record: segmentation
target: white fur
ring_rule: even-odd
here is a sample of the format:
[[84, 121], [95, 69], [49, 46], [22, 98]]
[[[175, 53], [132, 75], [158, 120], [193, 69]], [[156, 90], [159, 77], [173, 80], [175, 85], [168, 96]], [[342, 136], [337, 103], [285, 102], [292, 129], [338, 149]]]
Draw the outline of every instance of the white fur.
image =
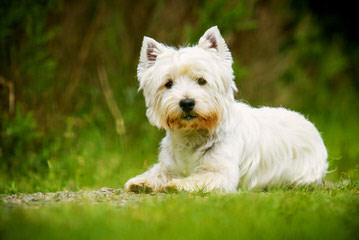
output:
[[[234, 99], [235, 84], [233, 80], [232, 57], [217, 27], [211, 27], [201, 38], [197, 46], [176, 49], [165, 46], [148, 37], [144, 38], [138, 69], [138, 78], [145, 97], [148, 118], [153, 125], [166, 130], [166, 135], [161, 143], [159, 162], [146, 172], [129, 180], [125, 185], [126, 191], [137, 191], [145, 189], [153, 191], [165, 191], [171, 189], [190, 191], [206, 191], [235, 192], [239, 187], [246, 189], [263, 188], [274, 185], [320, 183], [327, 171], [327, 152], [319, 133], [312, 123], [298, 113], [282, 108], [261, 107], [256, 109]], [[183, 113], [179, 105], [179, 100], [190, 97], [196, 101], [193, 113], [198, 117], [192, 120], [182, 119]], [[202, 85], [197, 83], [197, 78], [204, 78], [208, 84]], [[170, 79], [174, 82], [172, 88], [168, 89], [164, 86]]]

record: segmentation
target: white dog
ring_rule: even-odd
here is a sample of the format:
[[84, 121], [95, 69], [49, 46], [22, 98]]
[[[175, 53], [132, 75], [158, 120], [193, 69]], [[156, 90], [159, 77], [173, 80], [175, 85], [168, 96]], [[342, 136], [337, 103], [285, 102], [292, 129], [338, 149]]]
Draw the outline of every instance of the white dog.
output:
[[217, 27], [211, 27], [200, 39], [198, 45], [177, 49], [163, 45], [148, 37], [144, 37], [137, 74], [146, 102], [148, 119], [153, 125], [166, 130], [166, 135], [161, 143], [159, 158], [159, 162], [146, 172], [129, 180], [125, 185], [126, 191], [164, 191], [169, 190], [235, 192], [238, 187], [246, 189], [262, 188], [275, 185], [320, 183], [327, 171], [327, 151], [319, 133], [312, 123], [298, 113], [282, 108], [261, 107], [255, 108], [235, 100], [234, 93], [237, 89], [233, 80], [232, 57]]

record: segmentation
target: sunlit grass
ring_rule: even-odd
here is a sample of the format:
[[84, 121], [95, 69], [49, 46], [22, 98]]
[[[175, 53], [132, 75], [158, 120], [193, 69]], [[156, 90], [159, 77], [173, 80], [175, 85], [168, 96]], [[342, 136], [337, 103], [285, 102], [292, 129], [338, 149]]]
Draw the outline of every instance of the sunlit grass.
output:
[[94, 205], [89, 203], [79, 204], [59, 204], [51, 206], [14, 208], [2, 207], [0, 217], [0, 232], [4, 239], [22, 239], [31, 236], [31, 239], [173, 239], [352, 239], [358, 233], [359, 221], [359, 194], [358, 183], [338, 183], [335, 187], [312, 189], [303, 188], [295, 189], [278, 189], [267, 192], [244, 192], [237, 194], [224, 195], [206, 194], [189, 194], [185, 193], [147, 196], [142, 201], [128, 202], [126, 206], [112, 205], [111, 201]]
[[[359, 234], [359, 185], [357, 159], [356, 125], [349, 119], [345, 123], [331, 116], [311, 115], [309, 119], [314, 122], [321, 132], [329, 152], [329, 159], [332, 172], [325, 178], [330, 181], [326, 186], [317, 188], [281, 188], [271, 189], [267, 192], [243, 192], [227, 195], [203, 194], [189, 194], [185, 193], [161, 195], [138, 195], [139, 200], [120, 205], [107, 200], [95, 204], [88, 201], [50, 205], [33, 204], [29, 207], [11, 207], [2, 203], [0, 207], [0, 236], [4, 239], [142, 239], [296, 239], [352, 239]], [[6, 175], [4, 171], [0, 173], [1, 193], [42, 192], [50, 192], [66, 190], [97, 189], [104, 187], [121, 188], [126, 180], [142, 172], [157, 161], [158, 147], [160, 140], [164, 133], [151, 126], [145, 121], [135, 132], [131, 130], [125, 142], [116, 135], [98, 127], [90, 125], [64, 138], [68, 143], [62, 145], [62, 149], [49, 157], [46, 171], [30, 171], [25, 174]]]

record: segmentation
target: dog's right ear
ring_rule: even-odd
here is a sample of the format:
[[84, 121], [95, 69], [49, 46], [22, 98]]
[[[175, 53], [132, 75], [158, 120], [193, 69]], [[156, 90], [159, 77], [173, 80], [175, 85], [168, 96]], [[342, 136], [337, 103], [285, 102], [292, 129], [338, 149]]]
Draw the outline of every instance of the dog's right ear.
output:
[[139, 74], [155, 64], [156, 61], [159, 54], [161, 54], [162, 50], [163, 50], [164, 46], [153, 39], [145, 36], [143, 40], [142, 46], [140, 54], [140, 59], [138, 67], [138, 72]]

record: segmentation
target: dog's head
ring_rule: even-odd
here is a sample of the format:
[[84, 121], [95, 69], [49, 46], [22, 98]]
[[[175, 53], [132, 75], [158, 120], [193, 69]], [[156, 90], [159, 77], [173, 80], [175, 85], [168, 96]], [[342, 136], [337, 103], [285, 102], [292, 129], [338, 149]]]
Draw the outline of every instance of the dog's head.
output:
[[144, 94], [147, 108], [147, 116], [151, 123], [160, 128], [175, 130], [193, 130], [202, 129], [213, 130], [225, 118], [227, 106], [234, 98], [234, 91], [236, 91], [236, 87], [233, 80], [232, 58], [227, 46], [216, 26], [207, 30], [201, 38], [196, 46], [176, 49], [157, 42], [153, 38], [144, 37], [137, 73], [141, 88]]

